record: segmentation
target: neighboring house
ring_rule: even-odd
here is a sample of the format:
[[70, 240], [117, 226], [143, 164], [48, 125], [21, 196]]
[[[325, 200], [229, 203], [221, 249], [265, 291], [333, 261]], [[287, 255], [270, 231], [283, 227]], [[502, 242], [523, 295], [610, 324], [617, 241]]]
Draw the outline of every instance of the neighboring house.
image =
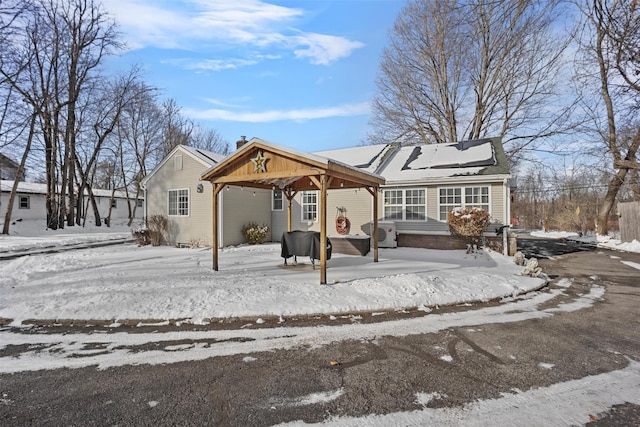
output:
[[[46, 223], [46, 184], [19, 182], [12, 210], [11, 220], [41, 220]], [[129, 205], [133, 211], [134, 200], [127, 200], [126, 193], [117, 190], [112, 196], [112, 190], [92, 189], [101, 218], [108, 217], [111, 204], [111, 221], [129, 218]], [[14, 181], [2, 180], [0, 184], [0, 219], [4, 219]], [[136, 218], [143, 218], [143, 200], [139, 198], [136, 213]], [[92, 221], [94, 217], [92, 208], [89, 203], [88, 209], [87, 220]], [[88, 198], [83, 196], [83, 204], [87, 205]]]
[[[200, 179], [202, 173], [222, 160], [226, 156], [205, 150], [179, 145], [173, 149], [157, 167], [143, 179], [142, 184], [145, 194], [145, 216], [160, 215], [168, 216], [169, 222], [169, 231], [166, 239], [168, 243], [180, 246], [211, 245], [212, 229], [212, 187], [210, 183]], [[225, 191], [220, 214], [225, 226], [219, 241], [225, 246], [239, 244], [244, 241], [241, 230], [243, 225], [252, 222], [268, 225], [271, 221], [271, 212], [269, 203], [271, 196], [271, 191], [249, 189], [245, 190], [239, 187], [229, 187], [229, 191]]]
[[[381, 239], [380, 246], [407, 246], [437, 248], [460, 247], [460, 243], [451, 238], [448, 231], [447, 212], [457, 206], [476, 206], [488, 210], [495, 224], [486, 234], [495, 236], [494, 228], [509, 223], [510, 207], [509, 187], [510, 175], [508, 163], [500, 139], [484, 139], [457, 143], [404, 146], [389, 144], [356, 147], [313, 153], [385, 177], [386, 183], [382, 186], [377, 209], [382, 226], [392, 233], [390, 239]], [[172, 229], [169, 242], [186, 245], [196, 241], [210, 246], [212, 225], [211, 205], [212, 189], [210, 183], [199, 181], [201, 174], [221, 161], [225, 157], [179, 145], [143, 182], [146, 188], [147, 214], [168, 214]], [[287, 226], [286, 199], [277, 187], [271, 190], [258, 190], [227, 186], [220, 194], [220, 225], [219, 241], [222, 247], [242, 243], [241, 226], [252, 222], [269, 224], [271, 228], [271, 240], [279, 241]], [[328, 235], [336, 237], [345, 232], [343, 223], [338, 224], [338, 218], [344, 216], [349, 220], [348, 235], [369, 236], [373, 217], [372, 197], [365, 189], [338, 189], [327, 192]], [[295, 195], [292, 205], [292, 226], [293, 230], [320, 231], [317, 214], [319, 201], [318, 191], [302, 191]], [[269, 143], [257, 138], [245, 142]], [[202, 193], [197, 192], [198, 185], [203, 185]], [[331, 220], [335, 214], [336, 224]]]
[[0, 153], [0, 180], [10, 180], [12, 181], [16, 179], [19, 167], [18, 163], [17, 163], [8, 157]]

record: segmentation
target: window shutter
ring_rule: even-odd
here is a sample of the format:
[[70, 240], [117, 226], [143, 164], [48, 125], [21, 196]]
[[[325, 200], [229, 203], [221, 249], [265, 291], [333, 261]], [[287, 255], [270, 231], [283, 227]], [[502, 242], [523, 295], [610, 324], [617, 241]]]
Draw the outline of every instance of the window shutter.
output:
[[174, 158], [174, 170], [182, 170], [183, 168], [183, 156], [181, 155], [176, 155]]

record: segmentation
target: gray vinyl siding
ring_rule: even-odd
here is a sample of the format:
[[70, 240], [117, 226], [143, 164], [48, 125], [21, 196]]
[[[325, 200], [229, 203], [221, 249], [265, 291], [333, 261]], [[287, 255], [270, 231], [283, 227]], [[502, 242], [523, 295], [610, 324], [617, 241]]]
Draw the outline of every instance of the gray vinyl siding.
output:
[[363, 188], [357, 190], [351, 189], [330, 191], [327, 196], [327, 234], [330, 236], [339, 234], [336, 229], [335, 220], [338, 214], [338, 208], [343, 206], [346, 210], [346, 216], [350, 222], [350, 235], [364, 235], [369, 233], [369, 225], [373, 218], [372, 210], [373, 198], [369, 192]]
[[[175, 170], [173, 158], [168, 159], [155, 173], [153, 177], [147, 183], [146, 199], [147, 209], [146, 213], [147, 217], [154, 215], [166, 215], [169, 220], [169, 231], [167, 237], [167, 243], [179, 245], [197, 244], [203, 246], [210, 246], [212, 241], [212, 224], [211, 215], [212, 187], [209, 182], [200, 181], [200, 176], [205, 166], [186, 153], [178, 151], [173, 155], [182, 155], [182, 170]], [[189, 189], [189, 216], [168, 216], [168, 190]], [[203, 186], [203, 193], [197, 193], [197, 186], [200, 182]]]
[[[284, 232], [287, 231], [287, 199], [283, 195], [283, 209], [281, 210], [271, 212], [271, 225], [272, 241], [281, 241], [281, 237]], [[271, 200], [269, 204], [271, 207]]]
[[505, 214], [504, 209], [504, 188], [501, 184], [493, 183], [490, 188], [491, 208], [491, 212], [492, 220], [497, 223], [502, 223]]
[[[256, 223], [261, 225], [265, 224], [272, 227], [271, 220], [271, 190], [267, 190], [247, 188], [243, 189], [236, 186], [227, 186], [222, 192], [222, 213], [221, 224], [223, 231], [222, 246], [236, 245], [245, 243], [245, 239], [242, 233], [242, 227], [251, 223]], [[273, 232], [269, 234], [266, 241], [271, 241]]]

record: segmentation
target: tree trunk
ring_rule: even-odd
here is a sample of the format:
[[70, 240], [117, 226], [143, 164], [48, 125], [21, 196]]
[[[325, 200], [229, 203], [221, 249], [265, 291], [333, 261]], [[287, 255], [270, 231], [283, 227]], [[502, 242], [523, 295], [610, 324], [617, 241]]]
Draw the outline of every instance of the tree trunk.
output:
[[20, 178], [23, 176], [26, 162], [30, 149], [33, 138], [36, 120], [36, 116], [34, 113], [31, 118], [30, 128], [26, 146], [15, 178], [13, 184], [10, 194], [6, 214], [5, 212], [5, 217], [2, 234], [9, 234], [10, 222], [16, 193]]
[[606, 235], [608, 232], [608, 222], [611, 211], [613, 208], [617, 194], [624, 183], [628, 170], [626, 169], [620, 169], [608, 185], [607, 191], [602, 204], [598, 213], [597, 222], [597, 233], [600, 235]]

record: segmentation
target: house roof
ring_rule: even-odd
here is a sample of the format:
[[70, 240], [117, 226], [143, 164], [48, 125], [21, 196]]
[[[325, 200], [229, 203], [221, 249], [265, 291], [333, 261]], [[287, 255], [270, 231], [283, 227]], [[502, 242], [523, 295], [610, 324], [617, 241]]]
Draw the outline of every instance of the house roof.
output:
[[385, 158], [385, 154], [394, 147], [390, 144], [379, 144], [373, 145], [353, 147], [341, 149], [321, 151], [313, 153], [318, 155], [333, 159], [338, 159], [347, 164], [376, 174], [382, 165]]
[[[17, 192], [23, 194], [47, 194], [47, 185], [43, 183], [19, 182], [18, 185]], [[0, 192], [10, 192], [15, 182], [10, 180], [0, 180]], [[93, 194], [98, 197], [111, 197], [112, 190], [106, 189], [92, 189]], [[126, 198], [126, 193], [122, 191], [115, 191], [114, 196], [116, 198]], [[85, 189], [85, 195], [89, 194]], [[138, 197], [142, 199], [142, 196]]]
[[425, 144], [408, 146], [392, 145], [376, 145], [325, 151], [318, 153], [331, 158], [338, 158], [345, 162], [357, 167], [374, 171], [386, 179], [386, 185], [418, 183], [428, 181], [467, 180], [488, 179], [492, 177], [501, 179], [510, 175], [508, 162], [499, 138], [488, 138], [479, 140], [440, 144]]
[[[378, 186], [384, 183], [384, 178], [379, 175], [340, 161], [316, 154], [302, 152], [257, 138], [253, 138], [244, 145], [217, 165], [211, 167], [202, 174], [202, 179], [217, 183], [231, 183], [248, 186], [266, 188], [277, 186], [281, 188], [287, 187], [293, 190], [311, 190], [318, 189], [316, 184], [308, 178], [323, 175], [327, 175], [337, 179], [330, 181], [329, 188], [358, 188], [364, 186]], [[260, 161], [264, 167], [258, 168], [256, 161]]]
[[9, 157], [1, 153], [0, 154], [0, 164], [3, 163], [8, 164], [15, 168], [17, 168], [19, 167], [18, 163]]
[[143, 178], [142, 185], [144, 186], [149, 179], [159, 170], [160, 170], [167, 161], [178, 151], [186, 154], [202, 164], [205, 168], [209, 168], [221, 162], [226, 157], [225, 155], [205, 150], [184, 145], [177, 145], [152, 171]]

